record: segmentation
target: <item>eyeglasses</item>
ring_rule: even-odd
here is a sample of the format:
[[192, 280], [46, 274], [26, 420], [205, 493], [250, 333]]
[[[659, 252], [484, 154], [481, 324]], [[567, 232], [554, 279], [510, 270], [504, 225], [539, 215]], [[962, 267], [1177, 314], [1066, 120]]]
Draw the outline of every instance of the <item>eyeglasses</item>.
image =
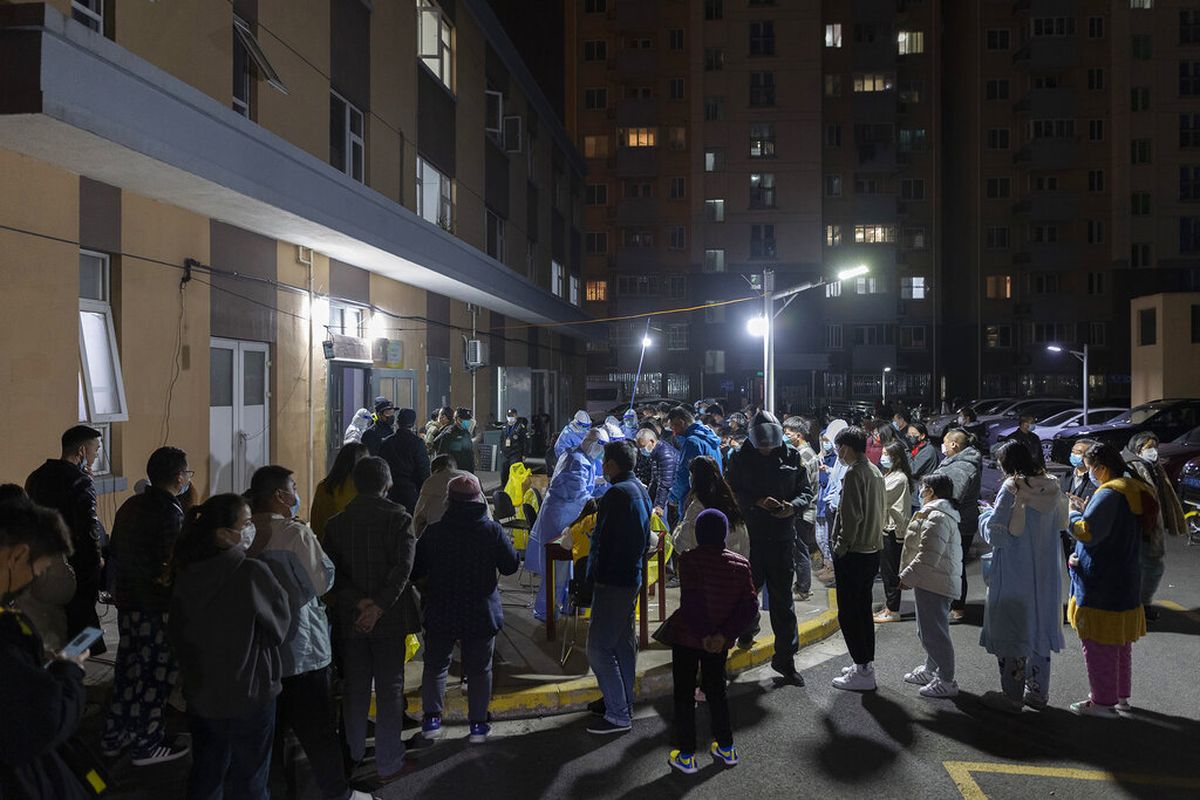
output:
[[195, 474], [195, 470], [184, 470], [181, 474], [185, 476], [187, 479], [191, 480]]

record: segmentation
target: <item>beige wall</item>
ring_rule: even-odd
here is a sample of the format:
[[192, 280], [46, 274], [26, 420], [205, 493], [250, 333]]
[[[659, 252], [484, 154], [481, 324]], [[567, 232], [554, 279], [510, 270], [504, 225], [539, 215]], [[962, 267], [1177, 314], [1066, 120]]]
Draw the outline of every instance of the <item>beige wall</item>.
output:
[[[258, 39], [270, 61], [287, 85], [288, 94], [284, 95], [261, 81], [257, 84], [257, 120], [262, 126], [324, 162], [329, 160], [330, 47], [329, 34], [330, 13], [328, 0], [259, 0], [259, 18]], [[232, 92], [230, 76], [227, 94]], [[213, 4], [228, 7], [224, 1]]]
[[[1200, 396], [1200, 370], [1195, 366], [1200, 360], [1200, 343], [1192, 342], [1191, 323], [1191, 307], [1200, 304], [1200, 292], [1154, 295], [1133, 299], [1130, 306], [1131, 376], [1131, 401], [1135, 405], [1159, 399], [1194, 397]], [[1157, 318], [1156, 344], [1141, 346], [1139, 311], [1154, 308]]]
[[210, 0], [172, 0], [168, 2], [129, 4], [119, 4], [116, 11], [116, 43], [226, 105], [232, 101], [232, 8], [229, 3]]
[[[130, 488], [120, 495], [105, 497], [114, 507], [131, 493], [134, 482], [144, 477], [147, 458], [158, 446], [171, 445], [187, 451], [196, 487], [208, 486], [209, 406], [210, 290], [200, 273], [179, 292], [184, 271], [140, 258], [125, 256], [114, 259], [113, 302], [130, 422], [114, 424], [113, 473], [127, 478]], [[124, 191], [122, 195], [122, 251], [179, 266], [188, 258], [209, 262], [209, 219]], [[179, 343], [179, 372], [171, 387], [175, 372], [177, 335]]]
[[79, 265], [78, 254], [79, 189], [77, 176], [0, 148], [0, 173], [8, 187], [21, 187], [20, 191], [0, 191], [0, 224], [66, 240], [61, 242], [0, 229], [0, 343], [0, 394], [4, 399], [4, 413], [0, 414], [0, 437], [5, 449], [4, 470], [0, 481], [21, 483], [45, 458], [59, 456], [59, 436], [77, 420], [79, 347], [78, 296]]
[[[414, 391], [418, 421], [427, 418], [426, 401], [426, 335], [423, 323], [416, 320], [406, 320], [385, 316], [382, 325], [387, 329], [385, 338], [402, 340], [404, 352], [404, 368], [417, 371]], [[420, 318], [425, 316], [426, 306], [426, 290], [396, 282], [373, 273], [370, 277], [370, 298], [373, 305], [393, 314]]]

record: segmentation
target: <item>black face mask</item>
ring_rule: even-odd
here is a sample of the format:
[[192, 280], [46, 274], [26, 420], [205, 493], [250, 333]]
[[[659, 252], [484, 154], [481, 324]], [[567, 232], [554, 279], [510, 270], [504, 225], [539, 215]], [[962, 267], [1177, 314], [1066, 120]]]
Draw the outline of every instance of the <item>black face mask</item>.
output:
[[[33, 583], [32, 579], [21, 588], [15, 591], [11, 590], [0, 595], [0, 605], [7, 607], [11, 606], [24, 595], [27, 593]], [[9, 586], [11, 587], [13, 578], [12, 573], [12, 566], [7, 567]]]

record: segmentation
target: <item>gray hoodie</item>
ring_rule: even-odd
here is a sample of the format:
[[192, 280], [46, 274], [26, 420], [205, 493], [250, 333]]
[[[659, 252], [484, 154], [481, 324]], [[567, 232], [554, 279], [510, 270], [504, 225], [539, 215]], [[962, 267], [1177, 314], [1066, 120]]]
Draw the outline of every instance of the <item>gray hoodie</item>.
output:
[[978, 530], [982, 459], [980, 452], [974, 446], [969, 446], [960, 452], [943, 460], [931, 474], [942, 474], [950, 477], [953, 483], [953, 497], [954, 505], [961, 517], [959, 528], [961, 537], [973, 536]]
[[173, 651], [178, 661], [183, 692], [192, 713], [211, 719], [241, 718], [280, 693], [282, 670], [280, 647], [291, 623], [288, 596], [268, 566], [235, 548], [223, 551], [212, 558], [184, 567], [175, 578], [169, 621], [169, 633]]

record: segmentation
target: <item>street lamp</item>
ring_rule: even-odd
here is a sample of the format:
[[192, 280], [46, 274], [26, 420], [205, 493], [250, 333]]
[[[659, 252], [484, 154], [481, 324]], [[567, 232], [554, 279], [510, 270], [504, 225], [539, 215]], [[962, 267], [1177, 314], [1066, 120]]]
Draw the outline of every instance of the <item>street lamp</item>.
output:
[[1083, 414], [1082, 425], [1088, 425], [1089, 403], [1089, 369], [1088, 365], [1089, 357], [1089, 351], [1088, 344], [1084, 343], [1082, 351], [1070, 350], [1058, 345], [1048, 345], [1046, 349], [1050, 352], [1057, 353], [1068, 352], [1080, 360], [1083, 366], [1082, 398], [1083, 404]]
[[[823, 277], [811, 282], [775, 292], [774, 269], [765, 269], [762, 275], [762, 291], [763, 309], [761, 315], [747, 321], [747, 329], [750, 335], [763, 338], [764, 361], [764, 397], [763, 408], [774, 414], [775, 377], [774, 362], [774, 318], [785, 309], [796, 296], [805, 291], [824, 285], [829, 282]], [[836, 274], [836, 283], [867, 274], [869, 270], [867, 265], [861, 264], [854, 267], [841, 270]], [[776, 300], [786, 300], [782, 308], [775, 310]]]
[[886, 406], [886, 375], [892, 371], [891, 366], [882, 368], [881, 381], [882, 404]]
[[644, 362], [646, 351], [652, 344], [652, 340], [649, 335], [650, 329], [651, 317], [647, 317], [646, 326], [641, 342], [641, 349], [637, 371], [634, 383], [631, 390], [630, 409], [633, 409], [637, 391]]

